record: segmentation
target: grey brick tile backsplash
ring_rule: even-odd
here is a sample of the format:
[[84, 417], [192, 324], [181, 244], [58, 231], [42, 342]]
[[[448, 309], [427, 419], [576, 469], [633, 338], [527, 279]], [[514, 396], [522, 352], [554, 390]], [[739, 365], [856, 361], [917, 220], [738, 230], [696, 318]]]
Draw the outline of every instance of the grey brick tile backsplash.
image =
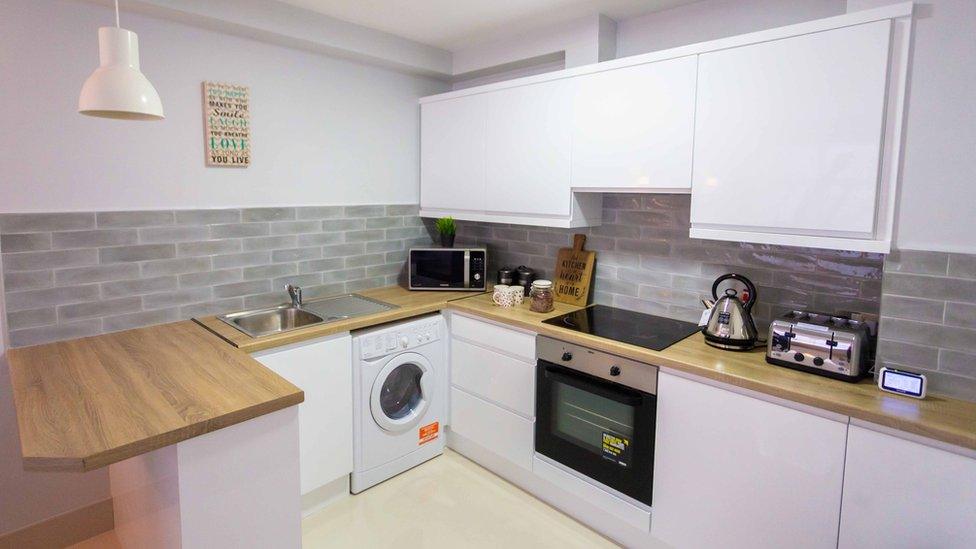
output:
[[306, 299], [376, 287], [395, 282], [403, 269], [408, 246], [430, 240], [416, 204], [380, 204], [357, 206], [323, 206], [69, 213], [0, 214], [0, 247], [10, 345], [22, 346], [286, 302], [288, 297], [280, 287], [287, 282], [305, 286]]
[[898, 250], [887, 257], [884, 267], [879, 354], [882, 362], [907, 369], [925, 372], [930, 381], [930, 390], [976, 402], [976, 255], [955, 254], [927, 251]]
[[[0, 254], [11, 345], [22, 346], [223, 312], [282, 303], [288, 298], [277, 286], [288, 280], [306, 284], [306, 299], [402, 282], [407, 247], [431, 244], [432, 220], [418, 218], [418, 205], [386, 205], [286, 207], [166, 211], [0, 214]], [[603, 226], [584, 229], [564, 229], [458, 221], [457, 245], [480, 245], [489, 249], [489, 269], [525, 264], [550, 277], [559, 248], [570, 245], [574, 231], [587, 234], [589, 249], [598, 250], [593, 302], [695, 321], [714, 277], [733, 270], [747, 275], [760, 287], [756, 318], [763, 331], [770, 320], [790, 308], [852, 309], [881, 314], [879, 354], [883, 362], [924, 371], [932, 378], [932, 390], [976, 401], [976, 255], [897, 250], [888, 255], [689, 239], [688, 235], [689, 195], [604, 194]]]
[[587, 234], [587, 248], [597, 251], [597, 270], [592, 290], [593, 301], [681, 319], [698, 321], [701, 309], [700, 299], [708, 296], [713, 280], [722, 273], [739, 272], [751, 278], [759, 287], [759, 305], [756, 310], [757, 321], [763, 331], [772, 318], [792, 308], [839, 307], [856, 307], [865, 312], [878, 314], [880, 306], [880, 285], [883, 255], [692, 239], [688, 237], [690, 202], [689, 195], [604, 194], [602, 226], [582, 229], [562, 229], [459, 221], [457, 244], [485, 246], [489, 251], [489, 266], [492, 271], [504, 265], [512, 267], [525, 264], [545, 277], [552, 276], [558, 249], [571, 244], [573, 232]]

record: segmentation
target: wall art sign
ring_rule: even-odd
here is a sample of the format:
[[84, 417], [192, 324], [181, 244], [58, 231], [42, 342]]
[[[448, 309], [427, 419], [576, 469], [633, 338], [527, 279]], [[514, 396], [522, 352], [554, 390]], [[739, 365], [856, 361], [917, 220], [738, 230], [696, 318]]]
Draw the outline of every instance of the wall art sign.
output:
[[585, 244], [586, 234], [574, 234], [573, 248], [562, 248], [558, 251], [554, 279], [555, 301], [581, 306], [585, 306], [588, 302], [592, 276], [595, 262], [595, 252], [583, 249]]
[[213, 82], [203, 82], [203, 92], [206, 162], [206, 166], [235, 167], [246, 168], [250, 163], [250, 132], [249, 87]]

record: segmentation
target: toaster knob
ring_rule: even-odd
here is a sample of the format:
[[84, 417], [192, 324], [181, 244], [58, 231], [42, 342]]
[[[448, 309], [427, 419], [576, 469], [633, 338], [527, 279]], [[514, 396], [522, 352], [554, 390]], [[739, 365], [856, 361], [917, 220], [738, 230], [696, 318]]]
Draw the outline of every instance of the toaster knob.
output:
[[824, 364], [824, 360], [820, 357], [815, 357], [813, 360], [813, 364], [819, 367], [823, 365]]
[[803, 354], [801, 353], [796, 353], [793, 358], [794, 358], [795, 361], [799, 362], [803, 362], [804, 358], [805, 358]]

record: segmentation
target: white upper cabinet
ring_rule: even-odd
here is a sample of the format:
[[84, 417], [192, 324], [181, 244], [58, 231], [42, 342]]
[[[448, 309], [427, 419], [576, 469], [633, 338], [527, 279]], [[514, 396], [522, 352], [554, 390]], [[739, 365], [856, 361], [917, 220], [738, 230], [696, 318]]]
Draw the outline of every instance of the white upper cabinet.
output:
[[576, 93], [573, 110], [572, 187], [617, 190], [649, 190], [687, 192], [691, 185], [697, 55], [588, 74], [573, 79]]
[[849, 432], [844, 480], [844, 497], [841, 518], [839, 545], [840, 549], [874, 548], [898, 549], [927, 548], [976, 548], [976, 459], [853, 425]]
[[847, 418], [830, 419], [661, 371], [658, 382], [657, 425], [655, 448], [652, 536], [674, 547], [747, 549], [810, 548], [835, 549], [837, 540], [843, 479]]
[[487, 193], [484, 208], [489, 212], [552, 216], [569, 216], [571, 209], [570, 176], [571, 131], [572, 89], [570, 80], [561, 79], [526, 86], [510, 88], [487, 94], [487, 135], [486, 139]]
[[470, 88], [422, 99], [421, 216], [449, 215], [468, 220], [560, 227], [581, 227], [601, 224], [602, 192], [692, 192], [690, 237], [699, 238], [888, 253], [894, 228], [912, 24], [912, 3], [906, 2], [727, 38]]
[[[733, 231], [869, 239], [874, 237], [878, 207], [892, 22], [884, 20], [701, 54], [699, 58], [691, 216], [693, 237], [697, 229], [729, 230], [725, 240], [754, 240]], [[802, 241], [785, 239], [771, 242], [805, 245]]]
[[484, 95], [474, 95], [421, 105], [421, 182], [420, 203], [422, 209], [435, 209], [483, 211], [485, 198], [485, 130], [486, 116]]

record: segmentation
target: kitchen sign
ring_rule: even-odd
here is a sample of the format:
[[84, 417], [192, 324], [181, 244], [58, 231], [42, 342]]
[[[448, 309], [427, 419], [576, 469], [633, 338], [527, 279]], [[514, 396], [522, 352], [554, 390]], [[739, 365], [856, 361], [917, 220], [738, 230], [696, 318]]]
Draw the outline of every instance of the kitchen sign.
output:
[[554, 279], [554, 300], [579, 306], [585, 306], [588, 301], [591, 280], [595, 261], [595, 252], [583, 249], [585, 244], [586, 236], [582, 234], [575, 234], [573, 248], [563, 248], [558, 251]]
[[249, 87], [213, 82], [203, 82], [203, 91], [206, 161], [206, 166], [237, 167], [246, 168], [250, 163], [250, 134]]

